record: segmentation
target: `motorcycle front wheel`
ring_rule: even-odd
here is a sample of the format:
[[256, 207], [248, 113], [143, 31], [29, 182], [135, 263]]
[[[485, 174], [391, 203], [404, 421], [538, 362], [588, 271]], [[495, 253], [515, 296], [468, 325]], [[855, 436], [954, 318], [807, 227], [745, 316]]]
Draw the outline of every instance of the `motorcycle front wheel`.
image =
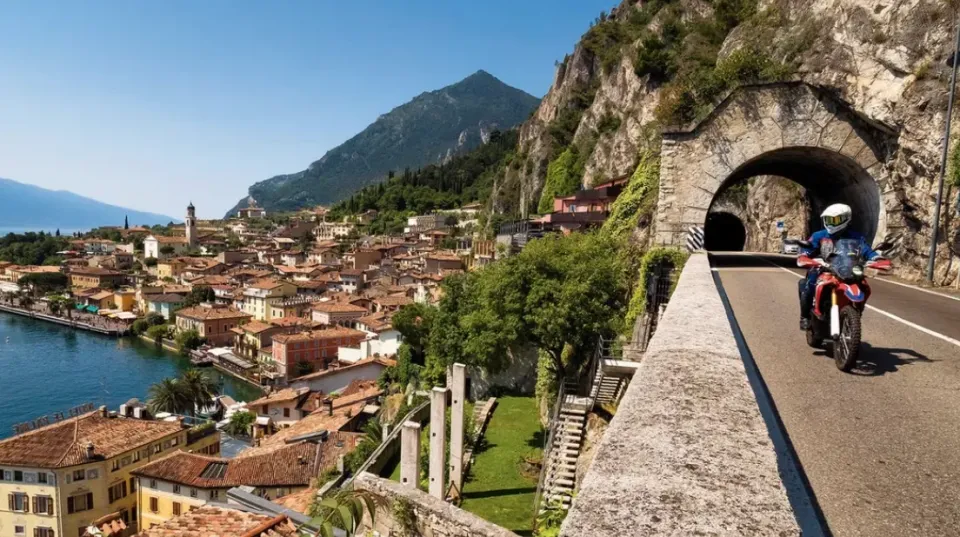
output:
[[845, 372], [850, 371], [855, 365], [859, 356], [861, 337], [861, 322], [860, 311], [849, 305], [840, 310], [840, 334], [833, 342], [833, 355], [837, 368]]

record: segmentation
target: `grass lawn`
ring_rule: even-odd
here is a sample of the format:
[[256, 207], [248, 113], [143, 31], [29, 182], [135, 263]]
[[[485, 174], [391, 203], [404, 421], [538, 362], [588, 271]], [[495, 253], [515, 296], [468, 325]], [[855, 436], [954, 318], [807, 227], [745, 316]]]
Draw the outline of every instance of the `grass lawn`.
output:
[[521, 474], [519, 463], [523, 457], [540, 454], [543, 442], [543, 431], [539, 422], [537, 405], [533, 397], [506, 396], [498, 399], [498, 403], [485, 435], [485, 446], [477, 456], [464, 486], [462, 508], [520, 535], [531, 535], [534, 510], [533, 504], [537, 485], [537, 476], [526, 477]]

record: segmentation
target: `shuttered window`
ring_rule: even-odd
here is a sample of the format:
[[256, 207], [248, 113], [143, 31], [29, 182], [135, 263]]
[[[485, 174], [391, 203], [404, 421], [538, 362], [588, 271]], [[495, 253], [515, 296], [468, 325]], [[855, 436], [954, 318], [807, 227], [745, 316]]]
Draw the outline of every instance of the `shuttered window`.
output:
[[158, 504], [158, 498], [154, 497], [150, 497], [150, 510], [155, 513], [159, 511]]
[[39, 514], [54, 515], [52, 498], [49, 496], [34, 496], [32, 503], [33, 512]]
[[89, 510], [94, 508], [93, 495], [92, 493], [88, 493], [69, 497], [68, 498], [68, 514]]
[[8, 508], [10, 511], [23, 512], [29, 512], [29, 497], [23, 493], [12, 493], [8, 495]]

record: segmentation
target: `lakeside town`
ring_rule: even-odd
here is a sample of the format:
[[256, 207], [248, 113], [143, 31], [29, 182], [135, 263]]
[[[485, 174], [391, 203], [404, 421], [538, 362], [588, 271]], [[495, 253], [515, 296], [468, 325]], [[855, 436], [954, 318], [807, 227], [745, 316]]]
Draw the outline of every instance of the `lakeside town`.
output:
[[[502, 224], [500, 236], [485, 237], [478, 229], [479, 203], [407, 218], [402, 233], [369, 234], [378, 214], [372, 210], [333, 219], [325, 207], [272, 216], [252, 201], [229, 220], [197, 220], [194, 204], [187, 205], [183, 224], [147, 228], [125, 224], [55, 239], [69, 248], [51, 253], [57, 264], [23, 265], [0, 260], [0, 310], [114, 337], [137, 337], [189, 357], [194, 369], [150, 387], [148, 400], [132, 399], [117, 409], [78, 407], [67, 416], [40, 417], [16, 426], [13, 437], [0, 442], [0, 494], [10, 487], [12, 528], [36, 528], [35, 535], [125, 536], [191, 517], [238, 517], [221, 503], [254, 502], [260, 510], [291, 515], [291, 527], [320, 528], [321, 502], [364, 471], [401, 481], [400, 442], [405, 423], [426, 421], [431, 383], [444, 382], [460, 399], [460, 433], [465, 468], [450, 471], [450, 487], [433, 494], [460, 504], [467, 472], [484, 433], [498, 435], [501, 428], [521, 427], [507, 453], [490, 452], [491, 461], [520, 456], [529, 460], [515, 469], [513, 479], [536, 488], [540, 451], [526, 444], [542, 432], [539, 404], [532, 395], [537, 359], [520, 361], [508, 370], [471, 366], [455, 389], [448, 364], [444, 380], [425, 371], [423, 341], [406, 342], [444, 298], [444, 280], [469, 273], [523, 249], [529, 239], [553, 232], [559, 237], [602, 224], [625, 181], [617, 181], [555, 201], [557, 211], [535, 221]], [[242, 402], [221, 394], [200, 369], [212, 366], [262, 390], [260, 399]], [[513, 506], [506, 520], [526, 527], [537, 498], [525, 491], [522, 503]], [[472, 510], [498, 523], [499, 498], [472, 501]], [[506, 415], [519, 412], [518, 420], [486, 430], [495, 407]], [[559, 479], [559, 488], [557, 507], [567, 509], [573, 480]], [[22, 484], [40, 485], [40, 492], [20, 492]]]

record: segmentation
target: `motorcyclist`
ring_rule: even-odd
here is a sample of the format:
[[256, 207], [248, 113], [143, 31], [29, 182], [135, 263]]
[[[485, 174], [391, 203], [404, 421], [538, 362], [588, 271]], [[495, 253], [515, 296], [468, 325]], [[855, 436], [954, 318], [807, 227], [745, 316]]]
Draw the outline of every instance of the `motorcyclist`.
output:
[[[801, 248], [801, 254], [811, 258], [823, 257], [832, 251], [833, 243], [841, 239], [850, 239], [859, 240], [861, 253], [867, 260], [873, 260], [880, 256], [879, 252], [874, 251], [864, 237], [859, 233], [849, 228], [852, 218], [852, 210], [847, 204], [832, 204], [824, 210], [821, 216], [824, 229], [815, 232], [808, 240], [811, 244], [809, 248]], [[821, 270], [821, 267], [811, 267], [808, 272], [806, 278], [799, 281], [800, 309], [800, 329], [805, 331], [809, 328], [811, 311], [813, 307], [813, 298], [817, 280]]]

